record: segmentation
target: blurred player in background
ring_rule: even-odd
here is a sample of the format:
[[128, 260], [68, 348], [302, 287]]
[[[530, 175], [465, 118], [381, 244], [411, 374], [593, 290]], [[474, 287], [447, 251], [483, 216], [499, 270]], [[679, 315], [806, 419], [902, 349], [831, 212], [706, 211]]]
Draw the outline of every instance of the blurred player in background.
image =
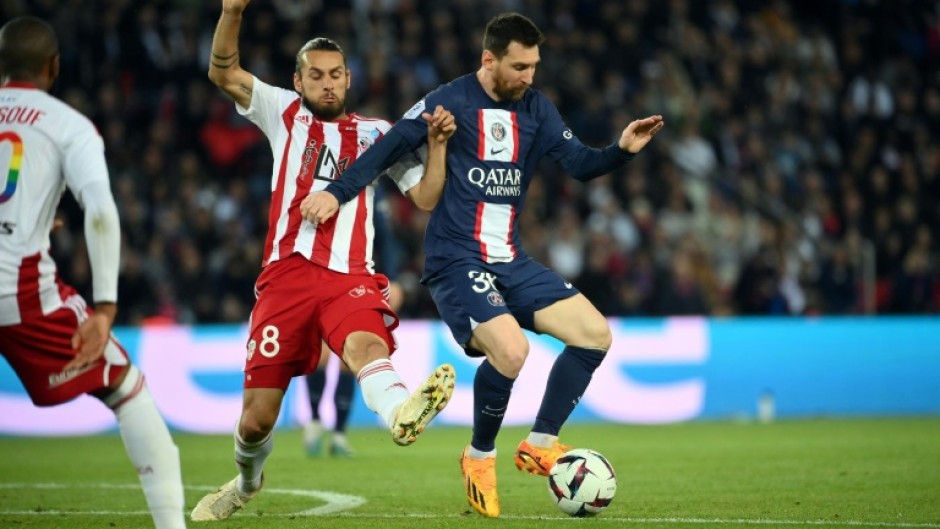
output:
[[[453, 392], [454, 374], [451, 365], [439, 366], [411, 396], [388, 358], [396, 347], [392, 333], [399, 320], [386, 301], [387, 279], [372, 269], [373, 187], [368, 186], [330, 222], [309, 223], [300, 216], [299, 203], [310, 191], [324, 188], [385, 134], [390, 123], [346, 112], [345, 101], [351, 78], [342, 49], [328, 38], [310, 40], [297, 52], [293, 91], [278, 88], [262, 82], [239, 66], [238, 35], [247, 0], [222, 0], [222, 12], [212, 42], [209, 78], [236, 102], [236, 109], [263, 130], [273, 150], [272, 198], [262, 272], [256, 283], [257, 300], [250, 319], [242, 412], [235, 429], [235, 458], [240, 474], [202, 499], [192, 512], [192, 520], [218, 520], [227, 518], [260, 492], [263, 485], [263, 464], [273, 447], [273, 431], [290, 378], [310, 373], [319, 363], [321, 341], [338, 354], [358, 377], [366, 404], [385, 421], [396, 444], [410, 445], [445, 405]], [[405, 154], [402, 164], [388, 174], [418, 207], [433, 209], [443, 189], [447, 141], [457, 128], [450, 113], [439, 107], [424, 115], [427, 140], [427, 165], [422, 169], [414, 151]]]
[[[111, 192], [102, 139], [86, 117], [49, 94], [58, 76], [60, 64], [58, 41], [51, 26], [36, 17], [17, 17], [0, 28], [0, 166], [6, 169], [6, 179], [0, 193], [0, 352], [9, 362], [37, 406], [53, 406], [87, 393], [99, 399], [113, 411], [127, 452], [138, 473], [155, 526], [159, 529], [185, 528], [183, 491], [178, 451], [138, 369], [130, 363], [128, 355], [110, 332], [117, 310], [117, 290], [120, 249], [120, 227], [117, 209]], [[94, 309], [71, 287], [60, 282], [49, 249], [54, 212], [67, 186], [84, 210], [84, 230], [92, 272]]]
[[511, 12], [493, 18], [486, 27], [480, 69], [436, 89], [419, 102], [389, 131], [384, 140], [368, 152], [339, 180], [306, 198], [300, 208], [309, 221], [324, 222], [368, 184], [372, 176], [424, 142], [424, 124], [418, 119], [424, 109], [442, 105], [452, 111], [461, 125], [447, 156], [448, 183], [440, 203], [433, 212], [426, 231], [424, 282], [428, 285], [440, 314], [469, 356], [486, 356], [476, 373], [474, 383], [474, 420], [472, 440], [460, 457], [468, 501], [480, 513], [494, 518], [501, 512], [496, 488], [495, 443], [514, 383], [530, 349], [522, 328], [553, 336], [565, 344], [550, 373], [543, 399], [530, 435], [519, 444], [514, 460], [518, 469], [546, 476], [557, 458], [569, 448], [558, 441], [558, 433], [583, 394], [613, 340], [606, 320], [590, 301], [560, 276], [524, 254], [518, 224], [527, 189], [539, 159], [546, 155], [563, 166], [576, 179], [585, 181], [608, 173], [632, 159], [665, 124], [659, 115], [630, 122], [616, 142], [603, 149], [588, 148], [574, 136], [550, 101], [539, 91], [531, 89], [543, 34], [528, 18]]

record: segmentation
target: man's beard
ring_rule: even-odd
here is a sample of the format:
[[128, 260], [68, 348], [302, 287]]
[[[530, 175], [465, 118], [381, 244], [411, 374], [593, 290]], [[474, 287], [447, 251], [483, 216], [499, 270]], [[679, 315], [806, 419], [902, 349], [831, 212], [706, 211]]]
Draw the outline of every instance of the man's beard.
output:
[[495, 78], [495, 85], [493, 89], [494, 93], [503, 101], [513, 102], [518, 101], [523, 97], [528, 87], [523, 85], [523, 86], [516, 88], [510, 88], [501, 78]]
[[303, 104], [319, 121], [332, 121], [345, 112], [345, 100], [334, 95], [337, 99], [336, 103], [328, 104], [317, 104], [305, 96], [302, 98]]

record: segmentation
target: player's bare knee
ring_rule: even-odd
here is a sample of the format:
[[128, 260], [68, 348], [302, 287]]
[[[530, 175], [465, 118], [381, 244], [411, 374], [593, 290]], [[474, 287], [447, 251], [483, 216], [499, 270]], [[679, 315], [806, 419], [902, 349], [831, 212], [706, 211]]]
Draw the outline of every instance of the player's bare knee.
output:
[[367, 332], [354, 332], [349, 335], [346, 340], [343, 347], [343, 354], [344, 360], [353, 372], [357, 372], [364, 366], [376, 360], [390, 357], [388, 346], [385, 341], [375, 334]]
[[248, 442], [258, 442], [262, 440], [272, 431], [277, 419], [277, 414], [271, 414], [263, 411], [255, 410], [245, 410], [240, 418], [238, 427], [239, 433], [242, 439]]
[[499, 372], [504, 375], [511, 378], [516, 378], [520, 372], [526, 360], [529, 350], [529, 344], [524, 338], [522, 341], [517, 340], [506, 343], [499, 347], [489, 355], [490, 361]]
[[612, 344], [612, 336], [609, 325], [603, 317], [589, 319], [583, 326], [581, 340], [576, 345], [587, 348], [608, 351]]

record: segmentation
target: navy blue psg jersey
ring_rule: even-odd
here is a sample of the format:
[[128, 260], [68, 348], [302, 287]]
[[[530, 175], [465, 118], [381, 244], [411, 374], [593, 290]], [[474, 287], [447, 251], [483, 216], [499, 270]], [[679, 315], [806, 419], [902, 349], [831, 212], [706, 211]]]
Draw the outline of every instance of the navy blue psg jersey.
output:
[[425, 277], [430, 277], [450, 263], [470, 259], [491, 263], [509, 262], [524, 255], [518, 228], [520, 214], [533, 173], [539, 160], [546, 155], [560, 163], [576, 178], [584, 180], [607, 173], [633, 157], [614, 143], [603, 150], [584, 146], [566, 126], [554, 105], [539, 91], [530, 88], [518, 102], [496, 102], [486, 93], [475, 74], [468, 74], [436, 89], [415, 105], [385, 136], [353, 163], [341, 177], [327, 188], [342, 202], [353, 196], [357, 186], [385, 169], [408, 149], [414, 150], [427, 141], [427, 123], [421, 116], [422, 111], [432, 113], [437, 104], [452, 112], [457, 124], [457, 131], [449, 141], [447, 157], [447, 180], [442, 197], [433, 211], [425, 237]]

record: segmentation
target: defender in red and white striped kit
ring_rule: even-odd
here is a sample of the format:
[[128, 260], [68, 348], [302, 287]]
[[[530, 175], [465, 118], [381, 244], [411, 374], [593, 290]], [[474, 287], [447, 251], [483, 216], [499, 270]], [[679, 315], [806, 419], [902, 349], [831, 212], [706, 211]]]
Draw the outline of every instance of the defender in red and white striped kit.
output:
[[[157, 529], [184, 529], [184, 501], [178, 450], [145, 384], [143, 375], [130, 363], [127, 354], [110, 333], [116, 310], [120, 236], [119, 217], [110, 188], [102, 140], [89, 119], [48, 93], [59, 72], [58, 42], [51, 26], [34, 17], [18, 17], [0, 28], [0, 203], [0, 353], [8, 361], [37, 406], [53, 406], [90, 393], [114, 411], [126, 450], [137, 471]], [[94, 311], [74, 289], [60, 281], [49, 248], [55, 210], [67, 186], [84, 210], [86, 241], [92, 270]]]
[[[384, 297], [389, 281], [374, 271], [372, 262], [374, 182], [367, 186], [328, 222], [315, 224], [303, 219], [298, 206], [308, 194], [339, 178], [359, 155], [381, 139], [391, 124], [346, 112], [345, 101], [351, 78], [342, 49], [334, 41], [320, 37], [307, 42], [297, 54], [293, 90], [280, 89], [262, 82], [240, 67], [237, 38], [247, 0], [222, 0], [222, 13], [213, 39], [209, 78], [237, 103], [237, 111], [257, 125], [268, 138], [273, 152], [272, 197], [262, 272], [256, 284], [257, 300], [251, 315], [244, 384], [243, 408], [235, 432], [235, 458], [240, 475], [203, 498], [192, 511], [192, 520], [216, 520], [228, 518], [259, 492], [263, 484], [262, 465], [272, 449], [272, 431], [291, 378], [312, 372], [319, 362], [322, 341], [338, 354], [357, 376], [367, 405], [387, 423], [396, 444], [410, 445], [445, 405], [453, 392], [454, 372], [450, 365], [439, 366], [411, 396], [388, 359], [396, 347], [392, 333], [399, 321]], [[419, 153], [411, 152], [387, 173], [404, 193], [421, 209], [432, 210], [443, 191], [447, 141], [456, 129], [452, 115], [441, 106], [423, 116], [427, 122], [426, 167], [421, 166]]]

